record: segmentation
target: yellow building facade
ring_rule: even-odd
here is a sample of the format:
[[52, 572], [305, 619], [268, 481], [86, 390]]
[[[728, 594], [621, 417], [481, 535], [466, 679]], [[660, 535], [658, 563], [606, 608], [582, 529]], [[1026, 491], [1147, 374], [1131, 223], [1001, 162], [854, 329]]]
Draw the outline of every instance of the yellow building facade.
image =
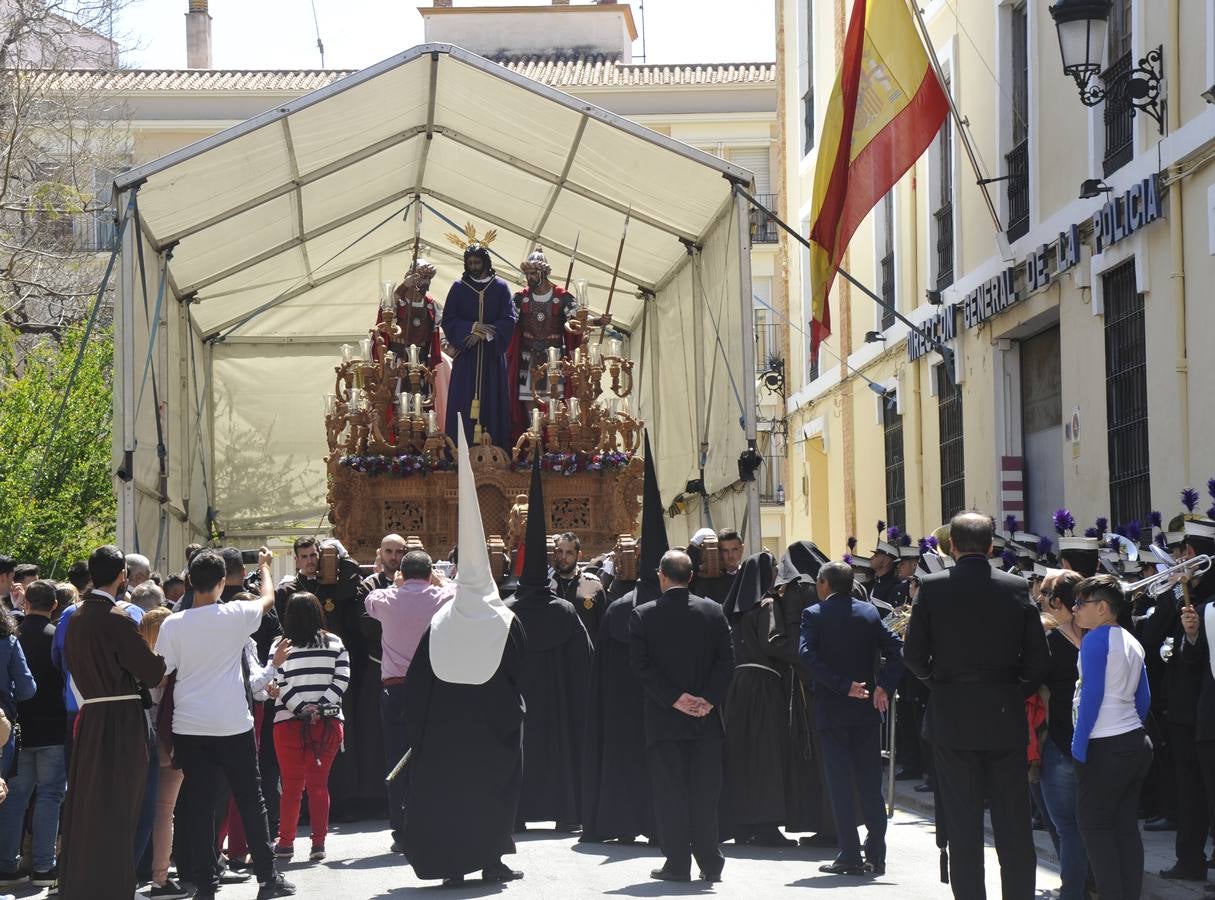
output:
[[[1063, 73], [1055, 27], [1046, 2], [927, 0], [923, 18], [959, 115], [856, 231], [844, 268], [951, 350], [953, 366], [862, 292], [837, 280], [830, 299], [834, 332], [814, 362], [809, 353], [808, 256], [799, 244], [782, 236], [781, 259], [793, 316], [790, 338], [788, 534], [841, 555], [848, 535], [857, 535], [861, 553], [872, 550], [878, 518], [924, 536], [961, 509], [979, 509], [1002, 520], [1011, 513], [1028, 531], [1052, 536], [1051, 513], [1069, 507], [1082, 528], [1103, 514], [1115, 525], [1180, 512], [1179, 490], [1215, 477], [1215, 419], [1207, 411], [1215, 386], [1211, 340], [1215, 335], [1215, 166], [1215, 1], [1115, 0], [1102, 79], [1110, 98], [1091, 108], [1082, 104], [1076, 84]], [[803, 235], [808, 234], [817, 139], [839, 62], [850, 1], [777, 0], [784, 213]], [[1156, 108], [1130, 112], [1123, 73], [1142, 64], [1159, 78]], [[979, 179], [997, 179], [986, 184], [996, 216], [990, 212]], [[979, 172], [971, 164], [961, 135], [973, 145]]]

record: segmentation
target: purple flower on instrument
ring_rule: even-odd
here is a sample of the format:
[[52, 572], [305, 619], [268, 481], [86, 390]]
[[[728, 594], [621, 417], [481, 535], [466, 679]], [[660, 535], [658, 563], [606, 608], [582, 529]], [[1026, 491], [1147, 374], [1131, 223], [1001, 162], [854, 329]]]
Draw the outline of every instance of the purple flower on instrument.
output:
[[1097, 528], [1093, 527], [1089, 527], [1084, 531], [1084, 536], [1088, 538], [1101, 538], [1101, 532], [1099, 532]]
[[852, 565], [853, 561], [853, 558], [851, 554], [846, 554], [843, 556], [843, 560], [847, 565]]
[[930, 552], [930, 547], [928, 542], [928, 538], [921, 538], [918, 542], [918, 546], [920, 554], [923, 555]]
[[935, 551], [939, 549], [939, 543], [938, 539], [934, 536], [930, 536], [925, 539], [928, 545], [931, 549]]
[[1191, 487], [1187, 487], [1182, 490], [1180, 495], [1183, 504], [1189, 512], [1193, 513], [1197, 505], [1199, 498], [1199, 492]]
[[1151, 511], [1148, 519], [1150, 526], [1157, 529], [1162, 527], [1162, 514], [1158, 511]]
[[903, 533], [900, 527], [896, 525], [891, 525], [887, 530], [887, 541], [892, 544], [898, 545], [901, 539]]
[[1135, 543], [1139, 543], [1142, 537], [1143, 527], [1141, 520], [1133, 519], [1126, 526], [1126, 536]]
[[1001, 559], [1007, 569], [1014, 566], [1016, 561], [1016, 556], [1013, 550], [1005, 548], [1001, 555]]
[[1067, 508], [1062, 508], [1055, 511], [1052, 517], [1054, 528], [1059, 535], [1063, 535], [1072, 532], [1075, 526], [1075, 521], [1073, 516]]
[[1053, 547], [1053, 541], [1047, 536], [1043, 536], [1037, 541], [1036, 550], [1039, 555], [1045, 555], [1051, 552]]
[[911, 535], [907, 533], [902, 533], [899, 539], [899, 546], [904, 547], [910, 547], [912, 544], [912, 539]]
[[1015, 514], [1007, 514], [1004, 523], [1005, 531], [1011, 533], [1018, 530], [1018, 521]]
[[1099, 535], [1107, 532], [1109, 523], [1108, 517], [1098, 517], [1095, 522], [1096, 529]]

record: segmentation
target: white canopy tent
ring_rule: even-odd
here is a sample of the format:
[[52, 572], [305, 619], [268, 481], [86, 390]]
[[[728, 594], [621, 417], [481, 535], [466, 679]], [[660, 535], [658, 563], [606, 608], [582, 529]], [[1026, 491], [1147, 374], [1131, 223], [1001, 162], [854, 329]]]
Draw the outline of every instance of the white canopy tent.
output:
[[[114, 461], [119, 493], [119, 541], [162, 564], [176, 565], [187, 542], [206, 539], [211, 515], [232, 538], [245, 539], [322, 526], [326, 489], [322, 395], [331, 391], [340, 345], [363, 337], [374, 322], [381, 281], [399, 280], [411, 261], [415, 238], [440, 271], [432, 288], [439, 300], [462, 271], [461, 252], [444, 239], [467, 223], [496, 230], [495, 267], [510, 282], [518, 281], [518, 263], [536, 243], [544, 247], [561, 281], [576, 243], [575, 278], [587, 279], [590, 308], [603, 311], [626, 214], [632, 216], [611, 311], [636, 359], [636, 407], [650, 429], [664, 501], [672, 502], [702, 470], [714, 519], [758, 530], [758, 495], [739, 486], [738, 458], [755, 436], [754, 362], [747, 207], [733, 185], [750, 186], [751, 173], [452, 46], [428, 43], [120, 176], [114, 189], [122, 230], [116, 333]], [[673, 541], [702, 523], [695, 503], [685, 522], [669, 525]]]

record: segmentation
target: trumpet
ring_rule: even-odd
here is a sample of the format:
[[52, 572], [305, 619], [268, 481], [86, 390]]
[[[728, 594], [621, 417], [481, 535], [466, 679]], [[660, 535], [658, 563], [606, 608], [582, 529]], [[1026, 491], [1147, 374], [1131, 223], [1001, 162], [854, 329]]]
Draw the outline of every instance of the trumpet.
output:
[[1202, 575], [1211, 569], [1213, 561], [1212, 557], [1204, 554], [1196, 556], [1165, 569], [1150, 577], [1125, 585], [1126, 592], [1131, 595], [1144, 591], [1151, 597], [1157, 597], [1170, 591], [1178, 584]]

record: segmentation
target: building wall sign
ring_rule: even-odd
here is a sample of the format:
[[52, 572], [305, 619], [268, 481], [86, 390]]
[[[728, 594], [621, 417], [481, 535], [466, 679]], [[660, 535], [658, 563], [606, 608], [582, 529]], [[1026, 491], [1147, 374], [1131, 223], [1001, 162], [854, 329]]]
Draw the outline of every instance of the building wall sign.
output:
[[1016, 267], [1009, 267], [999, 274], [980, 285], [962, 300], [964, 322], [967, 329], [973, 328], [1011, 307], [1018, 301], [1019, 295], [1015, 287]]
[[[1081, 225], [1074, 224], [1059, 234], [1056, 241], [1036, 247], [1020, 264], [1007, 268], [966, 295], [958, 304], [962, 309], [965, 329], [974, 328], [1006, 310], [1021, 300], [1048, 287], [1052, 281], [1077, 266], [1081, 259]], [[1159, 181], [1155, 174], [1135, 184], [1122, 194], [1112, 198], [1091, 217], [1094, 253], [1100, 253], [1163, 217]], [[947, 306], [937, 313], [923, 325], [920, 333], [911, 330], [907, 339], [908, 358], [913, 361], [933, 350], [933, 339], [944, 342], [957, 337], [956, 306]]]
[[1112, 198], [1092, 218], [1095, 247], [1095, 253], [1100, 253], [1160, 218], [1162, 213], [1158, 178], [1154, 175], [1134, 185], [1120, 196]]
[[933, 351], [936, 345], [955, 339], [957, 333], [956, 316], [956, 305], [949, 305], [942, 308], [917, 331], [913, 330], [908, 333], [907, 341], [908, 359], [913, 361]]

